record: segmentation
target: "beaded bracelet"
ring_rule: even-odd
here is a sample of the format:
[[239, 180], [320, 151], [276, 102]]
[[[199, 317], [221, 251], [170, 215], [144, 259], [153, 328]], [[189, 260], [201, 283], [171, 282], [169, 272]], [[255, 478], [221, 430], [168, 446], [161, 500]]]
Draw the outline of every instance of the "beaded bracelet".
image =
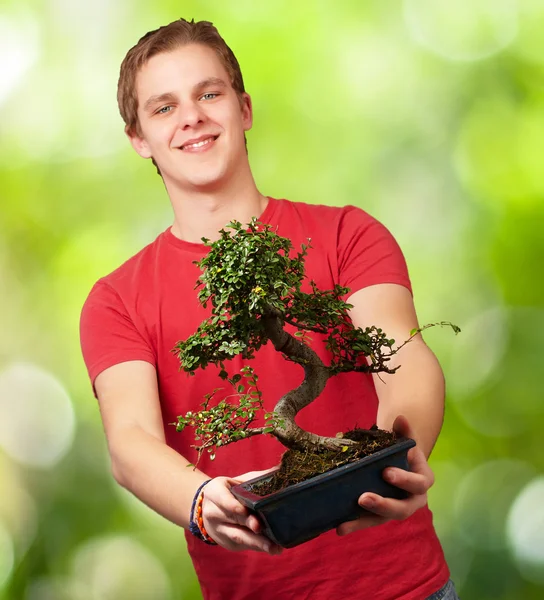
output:
[[211, 480], [210, 479], [202, 483], [195, 494], [192, 504], [190, 516], [189, 531], [197, 538], [209, 545], [218, 545], [208, 534], [204, 526], [202, 512], [202, 505], [204, 496], [203, 489]]

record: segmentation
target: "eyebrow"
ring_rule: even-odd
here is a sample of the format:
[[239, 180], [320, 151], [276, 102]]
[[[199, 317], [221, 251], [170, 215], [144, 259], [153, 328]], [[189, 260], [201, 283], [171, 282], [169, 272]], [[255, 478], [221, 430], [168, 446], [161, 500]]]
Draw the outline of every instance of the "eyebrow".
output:
[[[198, 93], [204, 89], [213, 86], [223, 88], [227, 87], [226, 83], [223, 79], [216, 77], [211, 77], [198, 82], [193, 88], [196, 93]], [[163, 94], [151, 96], [145, 103], [143, 107], [144, 111], [148, 111], [152, 106], [158, 103], [174, 101], [176, 98], [175, 94], [171, 92], [167, 92]]]
[[168, 92], [159, 95], [155, 95], [150, 97], [145, 103], [143, 107], [144, 111], [148, 111], [153, 105], [163, 102], [167, 102], [175, 100], [175, 96], [172, 92]]
[[214, 86], [224, 88], [228, 87], [226, 83], [223, 79], [216, 77], [211, 77], [201, 81], [194, 86], [195, 91], [199, 91], [210, 86]]

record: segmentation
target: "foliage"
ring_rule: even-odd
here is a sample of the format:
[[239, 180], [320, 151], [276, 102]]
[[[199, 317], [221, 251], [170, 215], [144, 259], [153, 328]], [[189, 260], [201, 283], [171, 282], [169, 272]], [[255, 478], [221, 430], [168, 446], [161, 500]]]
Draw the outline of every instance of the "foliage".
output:
[[[195, 427], [195, 440], [203, 442], [198, 446], [200, 452], [207, 450], [212, 461], [215, 457], [215, 449], [230, 443], [255, 435], [255, 431], [248, 430], [250, 424], [255, 420], [258, 411], [263, 408], [262, 393], [258, 387], [258, 378], [251, 366], [241, 368], [241, 374], [236, 374], [231, 378], [222, 370], [222, 377], [235, 389], [235, 393], [222, 399], [215, 405], [209, 406], [216, 395], [223, 388], [217, 388], [205, 395], [201, 410], [196, 413], [190, 411], [184, 416], [178, 416], [177, 431], [181, 432], [188, 426]], [[265, 426], [258, 433], [269, 433], [273, 431], [277, 421], [272, 413], [265, 413]], [[226, 401], [231, 397], [238, 397], [238, 404], [233, 404]]]
[[[261, 393], [257, 386], [257, 376], [251, 367], [244, 367], [241, 373], [230, 378], [223, 362], [240, 353], [244, 359], [252, 359], [257, 351], [273, 337], [276, 350], [280, 337], [284, 340], [279, 346], [285, 358], [306, 367], [320, 367], [326, 371], [325, 379], [342, 372], [394, 373], [399, 367], [391, 368], [387, 364], [393, 355], [424, 328], [414, 330], [406, 341], [393, 350], [394, 342], [378, 327], [356, 328], [347, 313], [352, 306], [341, 298], [350, 290], [337, 284], [332, 290], [320, 290], [314, 281], [309, 281], [310, 293], [304, 292], [302, 288], [305, 278], [305, 261], [311, 240], [292, 256], [293, 246], [290, 240], [281, 236], [269, 225], [261, 223], [255, 218], [246, 227], [234, 220], [219, 232], [219, 239], [213, 243], [203, 238], [211, 251], [197, 264], [203, 271], [197, 282], [198, 298], [203, 306], [211, 305], [211, 314], [187, 340], [178, 342], [173, 350], [181, 361], [182, 369], [193, 376], [196, 369], [213, 364], [220, 367], [219, 376], [234, 388], [235, 393], [210, 407], [210, 403], [221, 389], [216, 389], [206, 395], [201, 411], [178, 417], [177, 430], [182, 431], [188, 426], [194, 427], [199, 454], [206, 449], [214, 459], [216, 448], [257, 434], [268, 433], [292, 442], [294, 433], [279, 435], [285, 423], [277, 409], [271, 414], [266, 414], [266, 427], [249, 429], [262, 405]], [[287, 342], [296, 339], [309, 347], [311, 340], [310, 333], [322, 335], [331, 357], [330, 365], [324, 365], [313, 351], [303, 351], [300, 344]], [[296, 412], [316, 398], [307, 396], [292, 400]], [[284, 324], [297, 329], [293, 337], [284, 331]], [[444, 321], [441, 325], [450, 325], [457, 334], [460, 328]], [[239, 397], [235, 405], [226, 400], [231, 397]], [[246, 377], [247, 387], [239, 381]], [[329, 444], [338, 445], [337, 439]]]
[[298, 328], [298, 338], [309, 341], [308, 332], [327, 334], [326, 344], [332, 354], [331, 373], [357, 369], [368, 370], [364, 362], [365, 356], [384, 367], [383, 350], [393, 346], [394, 340], [388, 339], [381, 330], [373, 327], [363, 330], [354, 328], [348, 314], [351, 305], [342, 300], [348, 289], [339, 285], [330, 290], [319, 290], [314, 281], [310, 282], [311, 294], [300, 290], [305, 276], [304, 262], [311, 240], [291, 259], [290, 253], [293, 248], [291, 241], [278, 235], [270, 225], [261, 224], [254, 218], [246, 229], [241, 223], [234, 221], [221, 231], [219, 240], [211, 244], [204, 238], [211, 247], [209, 254], [197, 264], [203, 270], [196, 287], [203, 286], [197, 297], [203, 306], [212, 305], [212, 313], [187, 340], [179, 342], [174, 349], [184, 370], [191, 374], [198, 368], [204, 368], [209, 364], [220, 365], [224, 374], [223, 361], [241, 353], [244, 359], [251, 359], [259, 348], [268, 341], [264, 326], [263, 315], [277, 310], [284, 322]]
[[[222, 365], [222, 361], [241, 353], [245, 359], [252, 359], [256, 351], [268, 341], [263, 328], [262, 315], [269, 306], [283, 312], [291, 304], [295, 293], [299, 292], [304, 275], [304, 261], [307, 245], [293, 259], [289, 255], [293, 245], [290, 241], [275, 234], [270, 226], [262, 226], [254, 219], [245, 230], [240, 222], [229, 223], [232, 234], [225, 228], [220, 231], [220, 239], [211, 245], [210, 253], [198, 263], [203, 272], [196, 285], [202, 287], [197, 297], [203, 306], [212, 305], [212, 316], [198, 327], [197, 332], [185, 341], [179, 342], [176, 349], [184, 370], [192, 374], [196, 368], [204, 368], [210, 363]], [[203, 238], [204, 242], [209, 244], [209, 240]]]

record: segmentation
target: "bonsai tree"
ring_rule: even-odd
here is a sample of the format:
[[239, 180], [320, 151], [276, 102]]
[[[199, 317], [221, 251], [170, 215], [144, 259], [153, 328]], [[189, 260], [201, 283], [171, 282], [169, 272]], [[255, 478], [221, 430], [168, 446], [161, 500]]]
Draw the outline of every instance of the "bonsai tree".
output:
[[[218, 388], [205, 395], [201, 410], [178, 416], [177, 430], [182, 431], [188, 426], [194, 427], [199, 455], [206, 450], [213, 460], [217, 448], [243, 439], [262, 434], [272, 435], [288, 449], [304, 453], [306, 464], [309, 454], [332, 453], [334, 464], [338, 464], [338, 455], [344, 455], [344, 462], [359, 456], [369, 441], [380, 439], [380, 444], [371, 443], [369, 452], [394, 442], [394, 434], [385, 435], [374, 426], [369, 430], [360, 430], [331, 437], [321, 436], [301, 429], [295, 421], [296, 415], [319, 396], [329, 378], [344, 372], [393, 373], [400, 367], [390, 368], [388, 364], [392, 356], [424, 329], [436, 325], [450, 325], [457, 334], [459, 327], [447, 322], [430, 324], [410, 332], [410, 336], [398, 346], [378, 327], [356, 328], [347, 313], [352, 306], [341, 298], [350, 290], [337, 284], [332, 290], [320, 290], [313, 281], [308, 282], [310, 292], [301, 291], [305, 276], [305, 260], [311, 240], [295, 253], [290, 239], [279, 236], [272, 228], [253, 219], [246, 227], [235, 220], [228, 224], [214, 243], [202, 238], [211, 250], [198, 264], [203, 272], [197, 282], [199, 300], [204, 307], [211, 304], [211, 314], [187, 340], [178, 342], [173, 351], [179, 357], [182, 369], [190, 375], [213, 364], [220, 369], [219, 376], [235, 389], [233, 393], [217, 401]], [[264, 426], [251, 427], [263, 407], [262, 394], [258, 386], [258, 375], [249, 365], [230, 377], [224, 363], [237, 354], [250, 361], [261, 347], [269, 342], [288, 360], [298, 364], [304, 371], [304, 382], [278, 400], [273, 411], [264, 414]], [[312, 334], [321, 334], [332, 359], [326, 365], [310, 345]], [[293, 334], [285, 330], [288, 325], [295, 330]]]

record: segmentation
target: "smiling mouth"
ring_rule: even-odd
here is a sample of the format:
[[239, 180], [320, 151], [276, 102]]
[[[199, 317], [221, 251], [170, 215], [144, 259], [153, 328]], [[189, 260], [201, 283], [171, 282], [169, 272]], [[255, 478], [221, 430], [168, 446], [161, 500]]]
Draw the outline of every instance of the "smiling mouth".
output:
[[190, 144], [186, 144], [180, 147], [180, 150], [189, 150], [198, 149], [206, 146], [217, 140], [219, 136], [211, 136], [207, 138], [198, 142], [197, 142]]

